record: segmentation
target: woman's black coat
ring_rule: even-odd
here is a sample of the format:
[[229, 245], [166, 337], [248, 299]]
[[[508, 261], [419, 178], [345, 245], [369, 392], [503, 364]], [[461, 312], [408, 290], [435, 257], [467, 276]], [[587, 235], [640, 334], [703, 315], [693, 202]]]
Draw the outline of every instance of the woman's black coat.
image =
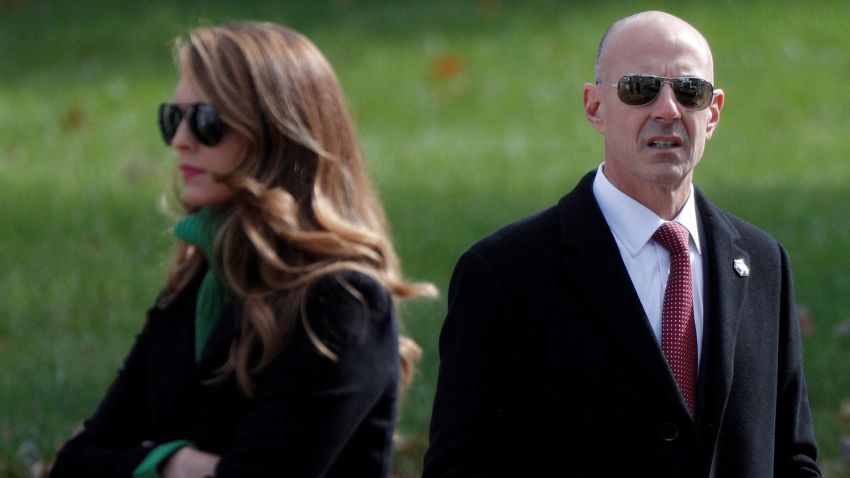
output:
[[197, 365], [194, 356], [194, 312], [198, 279], [165, 309], [154, 307], [116, 379], [94, 415], [86, 421], [84, 429], [61, 448], [52, 472], [52, 477], [128, 477], [151, 450], [159, 444], [182, 439], [192, 440], [200, 450], [222, 455], [216, 477], [330, 477], [341, 476], [384, 477], [388, 475], [398, 387], [398, 335], [391, 298], [378, 283], [362, 274], [347, 273], [341, 282], [335, 275], [318, 279], [308, 296], [306, 311], [310, 328], [339, 358], [335, 362], [319, 352], [306, 333], [302, 321], [297, 321], [279, 357], [257, 378], [255, 394], [250, 399], [240, 391], [233, 374], [215, 384], [208, 381], [227, 358], [233, 337], [239, 332], [241, 306], [229, 304], [213, 331]]

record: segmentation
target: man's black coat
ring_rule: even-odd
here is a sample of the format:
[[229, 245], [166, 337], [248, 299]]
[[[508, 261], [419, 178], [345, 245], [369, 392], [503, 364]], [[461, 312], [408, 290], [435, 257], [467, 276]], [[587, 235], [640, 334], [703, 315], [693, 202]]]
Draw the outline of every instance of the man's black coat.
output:
[[[608, 226], [594, 198], [591, 172], [556, 206], [501, 229], [470, 248], [458, 261], [449, 290], [449, 309], [440, 340], [440, 371], [431, 427], [431, 443], [425, 459], [425, 477], [528, 476], [625, 477], [685, 477], [750, 478], [820, 476], [815, 462], [816, 450], [804, 378], [790, 267], [787, 255], [777, 241], [747, 223], [714, 207], [697, 191], [697, 209], [702, 235], [705, 282], [703, 355], [701, 359], [696, 420], [692, 419], [654, 336]], [[732, 262], [742, 258], [749, 267], [749, 276], [736, 272]]]

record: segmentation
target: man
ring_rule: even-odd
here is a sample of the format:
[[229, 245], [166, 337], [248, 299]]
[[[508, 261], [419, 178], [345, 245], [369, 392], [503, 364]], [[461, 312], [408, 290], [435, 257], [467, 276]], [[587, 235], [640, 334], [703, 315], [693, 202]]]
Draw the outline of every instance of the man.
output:
[[604, 136], [605, 162], [589, 174], [555, 206], [497, 231], [465, 252], [456, 266], [449, 292], [449, 309], [440, 340], [441, 363], [424, 476], [722, 477], [820, 477], [804, 377], [789, 260], [781, 246], [765, 233], [712, 205], [692, 185], [693, 171], [718, 124], [725, 94], [713, 86], [713, 61], [706, 39], [687, 22], [662, 12], [644, 12], [616, 22], [603, 37], [597, 58], [596, 81], [583, 87], [586, 118]]

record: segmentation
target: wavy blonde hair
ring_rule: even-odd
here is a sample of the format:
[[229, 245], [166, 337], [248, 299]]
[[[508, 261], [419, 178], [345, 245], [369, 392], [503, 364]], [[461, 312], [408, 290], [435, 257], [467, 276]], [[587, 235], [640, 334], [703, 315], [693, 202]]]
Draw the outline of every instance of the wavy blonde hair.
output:
[[[215, 178], [235, 191], [230, 213], [217, 234], [212, 260], [223, 273], [228, 285], [243, 305], [241, 332], [231, 345], [228, 361], [219, 369], [218, 378], [234, 373], [242, 390], [251, 396], [254, 375], [264, 369], [278, 355], [292, 326], [300, 319], [318, 350], [334, 360], [336, 355], [315, 336], [304, 314], [306, 296], [313, 281], [325, 274], [347, 270], [363, 272], [381, 283], [395, 299], [437, 294], [432, 284], [406, 282], [402, 276], [399, 261], [388, 235], [384, 212], [367, 172], [360, 146], [337, 77], [322, 53], [304, 35], [272, 23], [244, 22], [195, 29], [175, 43], [175, 57], [182, 75], [204, 100], [216, 106], [227, 126], [246, 143], [245, 153], [231, 172]], [[169, 267], [167, 287], [173, 297], [197, 275], [205, 262], [194, 246], [178, 240]], [[421, 352], [411, 339], [400, 337], [402, 384], [408, 383]]]

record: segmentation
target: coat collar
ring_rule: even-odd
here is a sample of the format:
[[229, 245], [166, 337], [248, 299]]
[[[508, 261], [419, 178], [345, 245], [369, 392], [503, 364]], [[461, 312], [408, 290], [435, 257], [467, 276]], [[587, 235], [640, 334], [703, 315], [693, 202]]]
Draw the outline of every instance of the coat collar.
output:
[[227, 362], [231, 344], [235, 337], [239, 335], [239, 329], [241, 322], [241, 302], [230, 301], [223, 309], [204, 346], [198, 362], [198, 370], [201, 377], [214, 375], [217, 369]]
[[[583, 177], [573, 191], [562, 198], [557, 205], [565, 270], [571, 281], [597, 310], [599, 319], [607, 325], [613, 337], [628, 349], [653, 382], [682, 414], [688, 413], [671, 372], [656, 341], [610, 230], [592, 193], [594, 170]], [[699, 189], [695, 188], [698, 215], [702, 228], [704, 270], [706, 281], [704, 354], [701, 369], [702, 402], [698, 406], [697, 423], [707, 422], [716, 431], [727, 401], [732, 379], [735, 342], [740, 309], [747, 281], [734, 272], [733, 261], [742, 258], [749, 263], [749, 255], [737, 245], [740, 235], [720, 210], [709, 203]]]
[[[201, 378], [209, 378], [214, 375], [216, 370], [227, 361], [231, 343], [238, 334], [241, 321], [241, 301], [231, 300], [221, 309], [219, 317], [212, 329], [205, 343], [196, 368]], [[185, 320], [194, 324], [195, 320], [196, 304], [200, 286], [207, 271], [205, 266], [199, 269], [190, 283], [182, 290], [175, 295], [164, 290], [157, 299], [157, 303], [149, 312], [157, 316], [162, 315], [167, 320]], [[196, 328], [192, 325], [192, 330], [196, 333]], [[194, 355], [194, 347], [190, 353]]]

